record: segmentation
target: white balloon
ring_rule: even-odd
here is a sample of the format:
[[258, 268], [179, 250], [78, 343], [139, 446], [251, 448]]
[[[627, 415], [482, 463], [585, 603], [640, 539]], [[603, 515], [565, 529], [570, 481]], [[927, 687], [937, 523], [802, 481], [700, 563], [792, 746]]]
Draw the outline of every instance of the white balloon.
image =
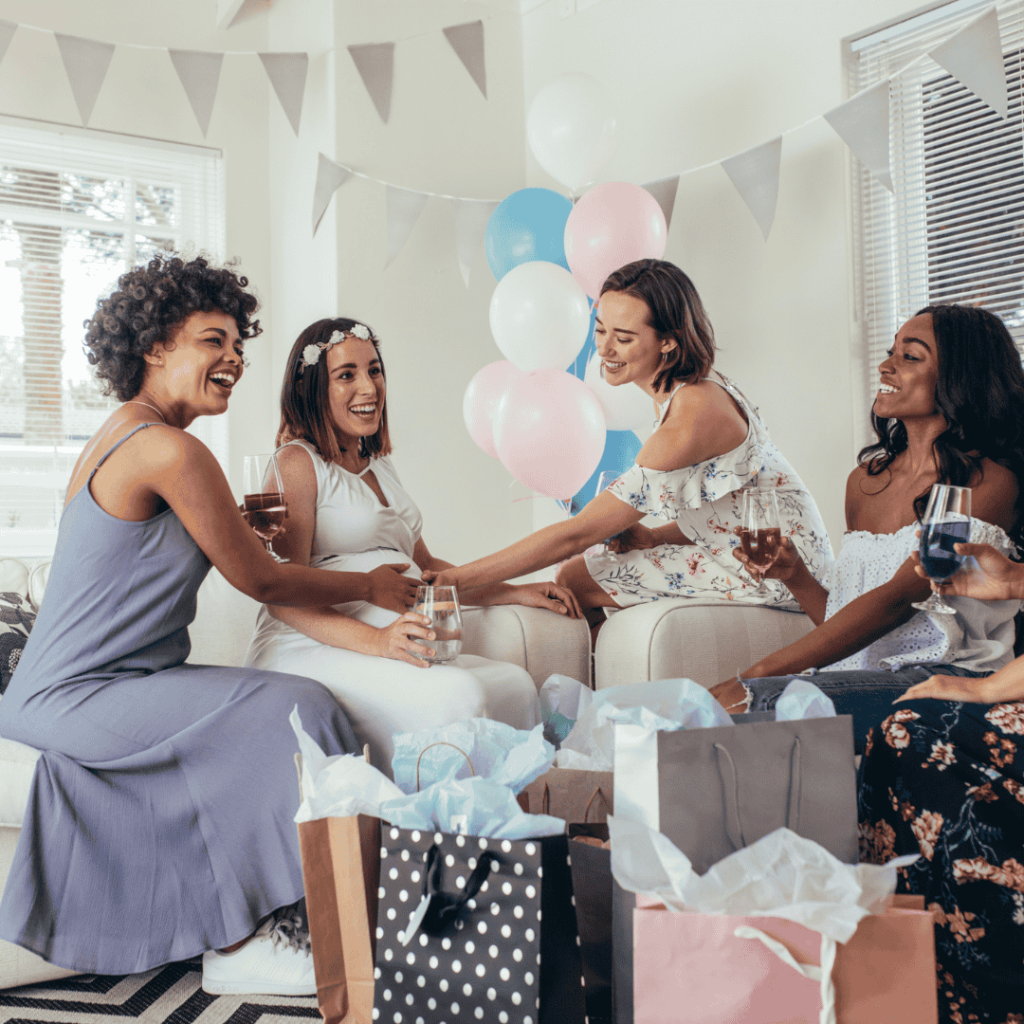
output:
[[655, 416], [652, 398], [634, 384], [625, 384], [614, 386], [606, 382], [600, 373], [601, 357], [595, 352], [588, 363], [584, 377], [584, 382], [595, 394], [604, 412], [608, 430], [634, 430], [639, 434], [639, 429], [649, 428]]
[[614, 154], [619, 140], [620, 127], [608, 93], [598, 81], [586, 74], [567, 74], [555, 79], [540, 90], [532, 100], [527, 119], [527, 137], [534, 156], [545, 171], [574, 192], [583, 185], [594, 180]]
[[531, 261], [512, 268], [496, 286], [490, 305], [489, 318], [493, 336], [504, 356], [521, 370], [557, 369], [564, 370], [576, 357], [586, 341], [590, 323], [590, 307], [586, 296], [569, 271], [555, 264], [543, 261]]

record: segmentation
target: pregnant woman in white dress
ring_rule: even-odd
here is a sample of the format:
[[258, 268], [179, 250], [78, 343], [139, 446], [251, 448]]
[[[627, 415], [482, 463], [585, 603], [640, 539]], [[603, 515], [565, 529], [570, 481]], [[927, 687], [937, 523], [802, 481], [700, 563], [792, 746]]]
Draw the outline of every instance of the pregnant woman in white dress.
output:
[[[452, 565], [432, 556], [421, 537], [421, 513], [402, 486], [390, 458], [385, 373], [377, 339], [366, 325], [347, 318], [318, 320], [299, 336], [289, 358], [282, 395], [279, 461], [289, 508], [286, 534], [274, 542], [278, 553], [294, 562], [323, 569], [372, 574], [376, 586], [400, 589], [411, 608], [421, 572], [448, 569]], [[393, 751], [392, 734], [477, 717], [497, 719], [519, 728], [530, 728], [540, 721], [537, 688], [528, 673], [518, 666], [464, 654], [449, 664], [429, 666], [422, 658], [431, 635], [426, 618], [409, 612], [402, 616], [364, 600], [331, 607], [303, 609], [263, 606], [245, 664], [264, 669], [287, 665], [288, 670], [320, 681], [334, 693], [346, 711], [360, 742], [369, 743], [374, 764], [387, 770]], [[521, 586], [497, 585], [460, 592], [465, 604], [519, 603], [578, 617], [580, 611], [570, 592], [549, 582]]]

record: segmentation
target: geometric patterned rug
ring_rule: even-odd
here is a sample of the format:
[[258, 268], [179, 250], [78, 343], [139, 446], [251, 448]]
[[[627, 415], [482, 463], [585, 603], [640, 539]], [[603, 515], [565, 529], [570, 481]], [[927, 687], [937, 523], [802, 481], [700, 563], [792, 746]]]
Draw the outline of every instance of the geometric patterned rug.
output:
[[260, 996], [213, 996], [201, 990], [201, 957], [188, 961], [167, 965], [144, 974], [121, 977], [112, 976], [82, 975], [38, 985], [0, 991], [0, 1024], [28, 1024], [33, 1021], [54, 1024], [113, 1024], [116, 1019], [134, 1021], [140, 1024], [295, 1024], [296, 1018], [320, 1019], [316, 997]]

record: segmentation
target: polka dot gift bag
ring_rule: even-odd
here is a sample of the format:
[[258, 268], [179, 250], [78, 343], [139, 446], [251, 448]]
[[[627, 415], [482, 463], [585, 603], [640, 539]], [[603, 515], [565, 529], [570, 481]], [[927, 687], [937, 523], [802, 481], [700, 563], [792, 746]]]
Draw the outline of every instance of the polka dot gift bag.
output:
[[581, 964], [566, 835], [510, 840], [383, 826], [382, 832], [380, 884], [376, 937], [374, 1021], [393, 1024], [584, 1024], [584, 1006]]

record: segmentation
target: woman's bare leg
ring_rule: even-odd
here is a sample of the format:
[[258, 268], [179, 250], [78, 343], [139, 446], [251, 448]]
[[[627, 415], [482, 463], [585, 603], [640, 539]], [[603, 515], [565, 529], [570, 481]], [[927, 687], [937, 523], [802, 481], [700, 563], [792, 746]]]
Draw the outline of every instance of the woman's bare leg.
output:
[[593, 579], [586, 566], [584, 557], [580, 555], [569, 559], [561, 564], [556, 575], [556, 583], [573, 591], [582, 608], [591, 630], [592, 645], [596, 643], [597, 634], [606, 619], [602, 609], [610, 607], [619, 608], [617, 602]]

